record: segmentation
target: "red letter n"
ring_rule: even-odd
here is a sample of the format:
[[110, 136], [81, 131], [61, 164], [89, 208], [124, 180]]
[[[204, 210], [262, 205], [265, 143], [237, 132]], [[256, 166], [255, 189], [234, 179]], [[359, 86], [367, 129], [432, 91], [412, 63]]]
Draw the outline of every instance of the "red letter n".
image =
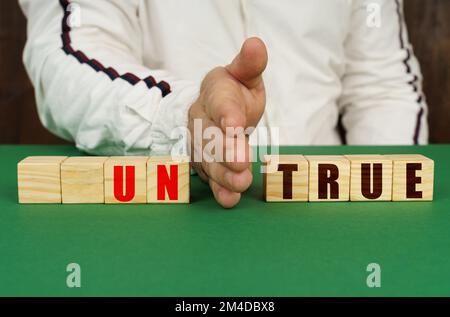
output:
[[167, 189], [169, 200], [178, 200], [178, 165], [170, 165], [170, 178], [165, 165], [157, 165], [157, 200], [165, 200], [165, 193]]

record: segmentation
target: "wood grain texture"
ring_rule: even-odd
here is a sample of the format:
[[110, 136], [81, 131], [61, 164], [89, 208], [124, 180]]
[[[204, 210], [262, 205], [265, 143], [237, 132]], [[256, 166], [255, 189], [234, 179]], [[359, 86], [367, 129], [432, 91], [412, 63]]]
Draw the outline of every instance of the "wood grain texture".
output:
[[[433, 201], [434, 183], [434, 161], [422, 155], [386, 155], [386, 157], [393, 160], [393, 185], [392, 189], [393, 193], [393, 201]], [[413, 166], [421, 169], [408, 171], [408, 164], [421, 164], [418, 166]], [[420, 193], [420, 197], [413, 197], [415, 193]], [[415, 177], [420, 178], [412, 182]], [[411, 187], [407, 187], [409, 183]], [[418, 182], [417, 185], [413, 183]]]
[[344, 155], [350, 162], [350, 201], [388, 201], [392, 200], [392, 160], [381, 155]]
[[[149, 157], [133, 156], [126, 157], [111, 157], [105, 161], [104, 166], [105, 188], [105, 204], [120, 204], [125, 203], [130, 204], [147, 203], [146, 172], [146, 164]], [[124, 202], [120, 201], [115, 197], [114, 190], [114, 166], [123, 167], [123, 188], [122, 192], [125, 196], [127, 186], [125, 186], [126, 181], [126, 177], [130, 177], [132, 176], [126, 173], [126, 166], [133, 166], [135, 171], [134, 174], [134, 194], [131, 200]]]
[[[349, 201], [350, 193], [350, 161], [343, 156], [328, 156], [324, 155], [322, 156], [305, 156], [309, 163], [309, 201], [313, 202], [326, 201]], [[338, 171], [338, 176], [334, 183], [338, 183], [338, 186], [326, 185], [322, 191], [319, 183], [320, 173], [319, 167], [323, 167], [324, 166], [335, 166]], [[333, 188], [337, 188], [336, 197], [332, 197]], [[331, 172], [323, 176], [332, 176]], [[325, 194], [325, 197], [321, 198], [321, 194]]]
[[[303, 155], [265, 155], [263, 164], [265, 171], [263, 177], [264, 199], [268, 202], [308, 201], [308, 194], [309, 164]], [[284, 164], [296, 166], [296, 171], [292, 171], [288, 176], [284, 171], [279, 171], [279, 167]], [[285, 187], [289, 187], [288, 191], [284, 190]]]
[[85, 204], [92, 203], [105, 203], [104, 188], [104, 164], [108, 157], [70, 157], [63, 162], [61, 166], [61, 178], [62, 200], [62, 204], [72, 204], [81, 203]]
[[[169, 156], [155, 156], [149, 158], [147, 162], [147, 203], [181, 203], [185, 204], [190, 202], [190, 168], [189, 157], [181, 157], [173, 158]], [[178, 175], [177, 184], [177, 199], [172, 199], [164, 186], [164, 195], [158, 199], [158, 176], [158, 166], [162, 166], [172, 182], [174, 176], [172, 173], [171, 166], [176, 166]]]
[[60, 204], [62, 200], [61, 195], [61, 178], [60, 169], [61, 163], [68, 157], [62, 156], [39, 156], [26, 158], [18, 163], [18, 189], [19, 203], [24, 204], [38, 203], [40, 204], [47, 203]]

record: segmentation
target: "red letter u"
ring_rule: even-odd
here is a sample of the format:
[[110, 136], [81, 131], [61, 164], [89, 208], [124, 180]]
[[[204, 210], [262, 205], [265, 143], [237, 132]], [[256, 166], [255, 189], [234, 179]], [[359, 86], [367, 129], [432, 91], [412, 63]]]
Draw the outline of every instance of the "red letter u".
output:
[[123, 186], [123, 166], [114, 166], [114, 195], [117, 200], [121, 202], [128, 202], [132, 200], [135, 196], [135, 166], [126, 166], [125, 187], [125, 193]]

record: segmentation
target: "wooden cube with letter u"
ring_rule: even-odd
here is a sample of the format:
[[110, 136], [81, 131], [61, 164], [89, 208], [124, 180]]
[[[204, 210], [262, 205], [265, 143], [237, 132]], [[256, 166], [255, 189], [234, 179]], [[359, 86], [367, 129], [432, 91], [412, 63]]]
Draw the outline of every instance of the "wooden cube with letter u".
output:
[[125, 157], [111, 157], [105, 161], [104, 166], [105, 190], [105, 203], [109, 204], [134, 203], [132, 204], [140, 203], [145, 204], [147, 200], [146, 179], [146, 164], [149, 157], [133, 156], [129, 156]]
[[392, 200], [392, 160], [382, 155], [346, 155], [346, 158], [350, 160], [351, 167], [350, 188], [350, 201], [388, 201]]
[[263, 162], [264, 172], [263, 178], [264, 196], [265, 200], [269, 202], [307, 201], [308, 201], [308, 161], [301, 155], [266, 155]]
[[175, 157], [173, 158], [169, 156], [155, 156], [149, 158], [147, 162], [147, 203], [190, 203], [190, 168], [189, 157]]
[[324, 201], [349, 201], [350, 193], [350, 161], [343, 156], [305, 156], [309, 163], [309, 201], [313, 202]]

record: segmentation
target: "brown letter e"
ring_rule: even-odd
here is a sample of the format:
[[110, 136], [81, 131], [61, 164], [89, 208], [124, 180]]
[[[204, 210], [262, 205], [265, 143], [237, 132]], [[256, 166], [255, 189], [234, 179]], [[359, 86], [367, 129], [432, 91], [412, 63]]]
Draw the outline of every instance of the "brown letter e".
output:
[[418, 171], [422, 170], [422, 164], [420, 163], [407, 163], [406, 166], [406, 178], [407, 176], [406, 185], [407, 186], [406, 193], [406, 198], [419, 199], [423, 198], [422, 197], [422, 191], [417, 191], [416, 188], [416, 184], [420, 184], [422, 180], [421, 177], [417, 177], [416, 175], [416, 171]]

